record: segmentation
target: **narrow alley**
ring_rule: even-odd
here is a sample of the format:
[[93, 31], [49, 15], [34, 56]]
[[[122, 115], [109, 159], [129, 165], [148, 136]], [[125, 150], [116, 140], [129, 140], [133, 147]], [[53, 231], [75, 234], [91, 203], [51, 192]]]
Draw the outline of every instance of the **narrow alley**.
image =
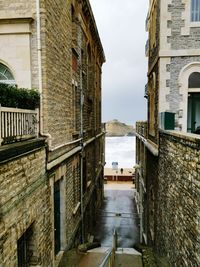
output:
[[[120, 182], [107, 182], [109, 183], [104, 185], [104, 199], [102, 207], [98, 212], [97, 223], [93, 233], [94, 239], [100, 243], [101, 247], [89, 250], [85, 253], [79, 253], [75, 250], [70, 251], [67, 253], [59, 267], [93, 267], [114, 266], [118, 267], [122, 266], [133, 267], [142, 267], [142, 261], [140, 253], [133, 249], [134, 245], [139, 242], [139, 221], [134, 196], [135, 192], [134, 185], [128, 182], [124, 183]], [[116, 248], [114, 255], [114, 265], [111, 265], [112, 257], [111, 252], [114, 245]]]
[[99, 211], [96, 228], [94, 234], [95, 238], [100, 241], [102, 246], [107, 247], [112, 246], [112, 235], [115, 229], [117, 233], [118, 247], [127, 248], [132, 248], [135, 244], [139, 242], [139, 230], [138, 226], [139, 220], [138, 216], [135, 202], [134, 197], [135, 192], [132, 183], [111, 183], [113, 182], [104, 185], [104, 200], [101, 211]]

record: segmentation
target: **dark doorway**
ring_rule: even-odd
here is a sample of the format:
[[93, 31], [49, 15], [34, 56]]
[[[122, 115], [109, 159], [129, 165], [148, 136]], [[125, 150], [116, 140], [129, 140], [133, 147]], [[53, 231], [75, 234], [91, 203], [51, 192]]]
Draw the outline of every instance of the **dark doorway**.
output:
[[55, 256], [60, 250], [61, 243], [60, 234], [60, 225], [61, 221], [60, 206], [60, 183], [59, 181], [54, 184], [54, 222], [55, 244]]
[[30, 226], [26, 231], [19, 239], [17, 242], [17, 253], [18, 263], [18, 267], [28, 267], [30, 264], [31, 258], [33, 254], [33, 246], [32, 241], [33, 233], [32, 226]]
[[200, 125], [200, 93], [189, 93], [188, 96], [188, 122], [187, 131], [191, 133], [195, 133], [195, 132]]

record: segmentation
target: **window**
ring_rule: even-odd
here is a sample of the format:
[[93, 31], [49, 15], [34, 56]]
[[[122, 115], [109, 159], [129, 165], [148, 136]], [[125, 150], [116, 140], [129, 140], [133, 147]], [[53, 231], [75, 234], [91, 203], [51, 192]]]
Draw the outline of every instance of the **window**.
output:
[[192, 22], [196, 22], [200, 21], [200, 0], [192, 0], [191, 3], [191, 20]]
[[187, 131], [192, 133], [196, 133], [198, 129], [199, 132], [200, 126], [200, 93], [191, 93], [189, 94], [188, 95], [188, 114]]
[[72, 122], [72, 126], [75, 132], [79, 130], [80, 120], [80, 90], [78, 89], [78, 85], [76, 81], [72, 84], [72, 107], [73, 115]]
[[38, 257], [34, 257], [36, 252], [36, 247], [33, 230], [33, 225], [31, 225], [25, 232], [17, 241], [17, 253], [18, 267], [24, 267], [29, 266], [30, 262], [33, 263], [37, 258]]
[[0, 65], [0, 83], [15, 84], [15, 81], [13, 75], [9, 69], [9, 68], [4, 65], [1, 62]]
[[189, 82], [188, 87], [191, 88], [200, 88], [200, 73], [198, 72], [193, 72], [189, 77]]
[[78, 68], [78, 55], [76, 51], [74, 51], [76, 50], [72, 48], [72, 67], [73, 71], [77, 72]]

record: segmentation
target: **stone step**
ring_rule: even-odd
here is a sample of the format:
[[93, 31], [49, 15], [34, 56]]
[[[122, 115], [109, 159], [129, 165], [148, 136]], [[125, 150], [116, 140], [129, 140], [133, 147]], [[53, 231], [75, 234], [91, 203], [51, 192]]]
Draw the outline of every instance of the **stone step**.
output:
[[129, 255], [142, 256], [142, 254], [133, 248], [117, 248], [116, 254], [125, 254]]
[[132, 254], [118, 254], [118, 252], [115, 256], [115, 267], [125, 267], [123, 266], [130, 267], [141, 267], [143, 266], [142, 261], [142, 260], [141, 256]]
[[[110, 249], [109, 247], [100, 247], [87, 251], [87, 253], [78, 253], [74, 250], [68, 252], [65, 259], [62, 264], [59, 265], [59, 267], [68, 267], [66, 266], [75, 267], [99, 267], [100, 264], [103, 260]], [[118, 248], [115, 255], [115, 267], [142, 267], [142, 260], [141, 253], [132, 248]]]
[[[115, 254], [115, 267], [125, 267], [123, 266], [130, 267], [142, 267], [142, 260], [141, 253], [136, 250], [132, 248], [118, 248]], [[81, 267], [85, 267], [89, 266], [90, 267], [94, 267], [99, 266], [99, 265], [103, 259], [110, 249], [111, 248], [105, 247], [99, 247], [88, 251], [88, 253], [81, 261], [80, 265], [77, 266]]]
[[99, 266], [104, 258], [106, 254], [104, 253], [90, 252], [82, 258], [77, 267], [99, 267]]

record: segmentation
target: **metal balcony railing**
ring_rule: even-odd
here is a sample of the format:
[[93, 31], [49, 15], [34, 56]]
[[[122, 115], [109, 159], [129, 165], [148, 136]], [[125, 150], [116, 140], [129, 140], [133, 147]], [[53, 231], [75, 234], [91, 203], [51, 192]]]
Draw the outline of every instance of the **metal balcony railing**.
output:
[[136, 133], [144, 137], [145, 139], [147, 136], [147, 122], [136, 122]]
[[38, 110], [32, 110], [13, 108], [4, 107], [0, 106], [0, 145], [2, 145], [24, 140], [34, 138], [38, 136]]

